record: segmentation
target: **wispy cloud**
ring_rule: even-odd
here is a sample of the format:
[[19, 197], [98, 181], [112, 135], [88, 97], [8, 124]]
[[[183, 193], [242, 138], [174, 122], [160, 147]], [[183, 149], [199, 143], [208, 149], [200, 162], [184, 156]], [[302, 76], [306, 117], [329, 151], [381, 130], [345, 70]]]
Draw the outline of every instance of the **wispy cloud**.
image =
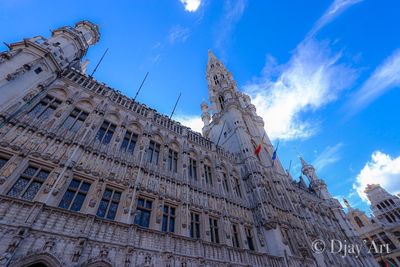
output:
[[349, 100], [346, 105], [346, 109], [350, 111], [349, 116], [354, 114], [362, 109], [386, 92], [392, 89], [400, 86], [400, 48], [392, 53], [389, 57], [385, 59], [383, 63], [378, 66], [372, 74], [363, 84], [359, 90]]
[[178, 121], [183, 125], [188, 127], [197, 132], [202, 133], [203, 121], [202, 123], [201, 117], [194, 115], [190, 115], [179, 114], [173, 119], [177, 121]]
[[191, 12], [196, 12], [200, 6], [201, 4], [201, 0], [180, 0], [180, 1], [184, 6], [186, 11]]
[[357, 176], [353, 188], [358, 194], [362, 200], [368, 203], [368, 200], [364, 191], [368, 184], [379, 184], [385, 189], [392, 194], [396, 194], [400, 192], [400, 156], [395, 158], [391, 156], [380, 151], [375, 151], [371, 156], [371, 160], [367, 162]]
[[302, 138], [306, 138], [314, 134], [318, 129], [318, 123], [311, 121], [306, 121], [301, 118], [302, 114], [309, 111], [314, 111], [335, 100], [340, 92], [351, 84], [354, 79], [355, 74], [353, 70], [340, 63], [341, 53], [333, 53], [329, 48], [329, 42], [322, 43], [309, 39], [298, 46], [289, 62], [277, 68], [279, 72], [276, 79], [269, 71], [265, 72], [259, 81], [245, 85], [244, 91], [250, 95], [259, 115], [264, 118], [266, 125], [265, 127], [271, 139], [284, 139], [289, 140]]
[[333, 164], [340, 160], [341, 156], [340, 155], [340, 151], [343, 146], [343, 143], [339, 143], [333, 146], [327, 146], [317, 157], [314, 161], [313, 164], [315, 168], [319, 171], [328, 166], [329, 165]]
[[309, 33], [308, 36], [310, 37], [316, 34], [318, 31], [331, 22], [337, 17], [344, 11], [350, 7], [354, 5], [363, 1], [364, 0], [335, 0], [329, 7], [327, 10], [314, 25], [312, 29]]
[[283, 65], [271, 68], [271, 57], [268, 59], [261, 78], [257, 81], [248, 83], [245, 87], [245, 92], [249, 93], [257, 109], [259, 115], [263, 117], [266, 122], [266, 129], [271, 139], [282, 139], [291, 140], [309, 137], [318, 131], [318, 123], [314, 121], [302, 120], [301, 115], [307, 112], [316, 110], [337, 99], [340, 92], [352, 84], [356, 75], [355, 70], [341, 63], [342, 54], [333, 52], [329, 47], [330, 42], [317, 42], [314, 37], [318, 31], [336, 18], [346, 9], [363, 0], [335, 0], [327, 10], [314, 25], [302, 42], [297, 46], [289, 62]]
[[[246, 8], [247, 0], [224, 0], [224, 8], [223, 15], [219, 24], [218, 29], [215, 40], [215, 48], [220, 49], [220, 50], [224, 47], [236, 25], [242, 16]], [[225, 53], [222, 50], [221, 53]]]
[[169, 29], [168, 34], [164, 37], [162, 41], [159, 41], [155, 43], [152, 47], [152, 54], [147, 60], [148, 64], [153, 65], [157, 65], [162, 59], [162, 57], [166, 49], [178, 43], [184, 43], [190, 36], [191, 31], [190, 28], [182, 26], [183, 25], [174, 25]]
[[180, 25], [174, 25], [170, 30], [167, 39], [169, 43], [169, 44], [173, 44], [177, 42], [185, 42], [189, 36], [190, 35], [190, 31], [189, 28], [184, 27]]

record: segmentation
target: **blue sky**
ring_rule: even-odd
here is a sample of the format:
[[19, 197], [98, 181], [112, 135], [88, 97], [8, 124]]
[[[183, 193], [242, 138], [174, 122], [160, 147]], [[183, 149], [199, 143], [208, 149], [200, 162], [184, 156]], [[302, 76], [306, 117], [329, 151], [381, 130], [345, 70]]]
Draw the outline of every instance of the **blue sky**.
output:
[[319, 176], [327, 182], [333, 196], [346, 196], [353, 206], [366, 210], [368, 206], [361, 190], [368, 183], [380, 183], [392, 193], [400, 192], [400, 53], [400, 3], [396, 0], [379, 1], [375, 0], [268, 0], [262, 1], [240, 0], [212, 0], [75, 1], [0, 0], [0, 40], [8, 43], [37, 35], [49, 36], [50, 30], [65, 25], [71, 25], [84, 18], [100, 25], [101, 41], [89, 50], [87, 57], [91, 61], [89, 72], [107, 47], [109, 51], [94, 77], [133, 97], [146, 72], [151, 72], [137, 100], [169, 115], [177, 96], [182, 92], [176, 118], [199, 130], [200, 101], [207, 100], [207, 87], [205, 75], [208, 48], [214, 52], [234, 75], [240, 90], [250, 94], [260, 115], [264, 118], [267, 132], [275, 144], [280, 139], [279, 157], [286, 168], [292, 159], [291, 174], [296, 180], [300, 173], [299, 154], [316, 166]]

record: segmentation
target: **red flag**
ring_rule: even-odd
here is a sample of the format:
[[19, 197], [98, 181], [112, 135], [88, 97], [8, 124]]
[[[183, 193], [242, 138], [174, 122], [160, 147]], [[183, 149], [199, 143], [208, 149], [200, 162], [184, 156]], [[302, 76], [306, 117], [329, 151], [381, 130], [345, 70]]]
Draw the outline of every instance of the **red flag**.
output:
[[256, 147], [255, 152], [255, 154], [258, 156], [261, 151], [262, 146], [261, 143]]
[[266, 132], [264, 131], [263, 135], [260, 142], [256, 148], [255, 151], [255, 155], [259, 156], [258, 155], [260, 154], [262, 147], [263, 140]]

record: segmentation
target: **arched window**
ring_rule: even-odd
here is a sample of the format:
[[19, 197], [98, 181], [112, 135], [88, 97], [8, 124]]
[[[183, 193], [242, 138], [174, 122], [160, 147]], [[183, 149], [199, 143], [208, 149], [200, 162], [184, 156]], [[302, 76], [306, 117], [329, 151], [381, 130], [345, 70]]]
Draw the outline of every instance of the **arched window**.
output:
[[219, 99], [220, 106], [222, 111], [224, 108], [224, 97], [223, 96], [219, 96], [218, 101]]
[[355, 216], [354, 219], [358, 226], [359, 228], [360, 226], [360, 228], [364, 226], [363, 222], [361, 220], [358, 216]]

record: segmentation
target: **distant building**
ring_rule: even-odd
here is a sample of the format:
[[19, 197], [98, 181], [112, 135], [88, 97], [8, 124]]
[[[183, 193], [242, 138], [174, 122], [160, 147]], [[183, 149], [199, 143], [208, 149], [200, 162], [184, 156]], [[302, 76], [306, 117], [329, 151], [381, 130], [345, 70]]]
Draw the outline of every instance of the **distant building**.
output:
[[[347, 216], [354, 226], [360, 236], [371, 250], [381, 266], [391, 266], [387, 264], [392, 264], [392, 266], [400, 266], [400, 201], [399, 197], [390, 194], [378, 184], [374, 184], [372, 185], [368, 185], [365, 191], [370, 202], [373, 214], [370, 218], [361, 210], [352, 208], [347, 201], [345, 202], [348, 208]], [[376, 253], [376, 247], [382, 248], [382, 251]]]
[[[202, 102], [203, 135], [199, 134], [85, 74], [87, 62], [80, 62], [90, 46], [98, 42], [100, 36], [98, 27], [87, 21], [80, 21], [73, 27], [63, 27], [53, 31], [50, 38], [34, 37], [9, 45], [10, 50], [0, 54], [0, 266], [167, 266], [171, 267], [208, 266], [323, 266], [377, 266], [372, 256], [363, 250], [359, 256], [326, 252], [316, 253], [312, 243], [320, 239], [327, 244], [333, 239], [362, 246], [362, 242], [346, 217], [338, 201], [331, 197], [323, 180], [317, 177], [314, 167], [302, 160], [302, 172], [311, 183], [308, 187], [302, 177], [298, 183], [282, 168], [279, 158], [272, 159], [274, 148], [265, 132], [263, 119], [257, 115], [255, 106], [250, 102], [250, 97], [238, 91], [232, 76], [215, 56], [209, 51], [206, 73], [211, 108]], [[254, 152], [260, 143], [260, 154]]]

